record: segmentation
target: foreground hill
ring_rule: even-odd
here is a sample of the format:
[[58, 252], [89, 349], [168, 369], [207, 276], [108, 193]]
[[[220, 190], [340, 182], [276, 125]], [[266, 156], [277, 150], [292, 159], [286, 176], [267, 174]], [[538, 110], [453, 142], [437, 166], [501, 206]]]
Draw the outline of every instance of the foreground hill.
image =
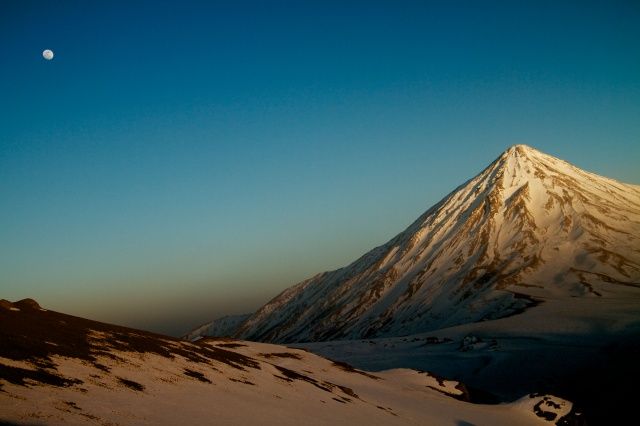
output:
[[404, 369], [367, 373], [304, 351], [270, 344], [226, 340], [204, 339], [194, 343], [136, 330], [101, 323], [42, 309], [35, 301], [27, 299], [16, 303], [0, 300], [0, 424], [51, 425], [88, 424], [113, 425], [208, 425], [212, 424], [231, 425], [261, 424], [266, 425], [407, 425], [411, 424], [456, 425], [472, 424], [505, 425], [566, 424], [581, 417], [571, 413], [572, 403], [549, 395], [527, 396], [513, 403], [498, 405], [482, 405], [465, 402], [469, 395], [460, 383], [435, 377], [428, 373]]
[[301, 342], [403, 336], [462, 324], [501, 318], [518, 313], [544, 300], [569, 300], [575, 298], [615, 299], [640, 286], [640, 188], [587, 172], [522, 144], [510, 148], [478, 175], [462, 185], [426, 212], [404, 231], [385, 244], [372, 250], [348, 266], [334, 271], [321, 273], [284, 291], [241, 324], [236, 331], [235, 337], [251, 340], [274, 342]]

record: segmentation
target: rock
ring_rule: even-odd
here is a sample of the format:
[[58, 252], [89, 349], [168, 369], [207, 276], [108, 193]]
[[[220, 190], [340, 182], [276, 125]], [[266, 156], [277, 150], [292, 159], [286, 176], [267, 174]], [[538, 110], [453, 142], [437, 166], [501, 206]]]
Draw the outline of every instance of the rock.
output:
[[14, 303], [14, 305], [20, 308], [27, 309], [41, 309], [40, 305], [33, 299], [29, 298], [26, 298]]

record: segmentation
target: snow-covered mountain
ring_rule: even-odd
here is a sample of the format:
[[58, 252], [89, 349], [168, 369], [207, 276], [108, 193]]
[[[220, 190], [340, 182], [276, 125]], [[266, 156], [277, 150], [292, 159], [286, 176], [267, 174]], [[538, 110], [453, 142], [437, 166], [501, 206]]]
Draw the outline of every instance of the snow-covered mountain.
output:
[[570, 298], [612, 298], [626, 287], [640, 287], [640, 186], [626, 184], [590, 173], [524, 145], [517, 145], [508, 149], [478, 175], [457, 188], [389, 242], [372, 250], [351, 264], [334, 271], [321, 273], [286, 290], [261, 308], [241, 325], [235, 336], [249, 340], [277, 342], [301, 342], [408, 335], [455, 325], [499, 318], [515, 314], [544, 300]]
[[238, 315], [230, 315], [215, 319], [215, 320], [204, 324], [194, 329], [183, 336], [183, 339], [191, 341], [195, 340], [201, 337], [231, 337], [237, 330], [241, 324], [249, 318], [253, 314], [242, 314]]
[[331, 361], [305, 351], [270, 344], [234, 341], [226, 339], [204, 339], [196, 343], [84, 319], [43, 309], [32, 299], [14, 303], [0, 299], [0, 425], [182, 425], [248, 425], [400, 425], [449, 424], [534, 425], [570, 422], [580, 418], [570, 402], [550, 395], [526, 395], [513, 403], [496, 405], [481, 405], [467, 402], [468, 394], [460, 383], [413, 370], [399, 369], [373, 374]]

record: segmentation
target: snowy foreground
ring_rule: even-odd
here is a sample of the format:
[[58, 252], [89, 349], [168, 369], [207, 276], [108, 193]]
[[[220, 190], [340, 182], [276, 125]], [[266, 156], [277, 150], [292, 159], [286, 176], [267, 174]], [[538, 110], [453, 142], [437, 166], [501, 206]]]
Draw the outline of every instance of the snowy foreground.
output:
[[0, 424], [52, 425], [56, 424], [143, 425], [215, 424], [308, 425], [410, 425], [527, 425], [560, 423], [576, 417], [570, 402], [551, 396], [525, 396], [513, 403], [494, 405], [473, 404], [465, 401], [468, 396], [464, 386], [457, 382], [438, 378], [428, 373], [405, 369], [367, 373], [304, 351], [278, 345], [218, 339], [203, 339], [193, 343], [140, 331], [95, 322], [42, 309], [32, 300], [17, 302], [0, 301]]

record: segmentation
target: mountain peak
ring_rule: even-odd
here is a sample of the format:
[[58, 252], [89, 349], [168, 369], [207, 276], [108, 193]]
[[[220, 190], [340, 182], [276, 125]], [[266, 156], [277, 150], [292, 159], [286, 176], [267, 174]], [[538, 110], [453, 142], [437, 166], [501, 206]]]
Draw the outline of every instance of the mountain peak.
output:
[[396, 336], [428, 331], [449, 326], [507, 316], [534, 305], [536, 299], [587, 297], [619, 297], [622, 290], [640, 281], [640, 187], [625, 184], [584, 171], [566, 162], [520, 143], [509, 148], [485, 169], [428, 210], [404, 231], [385, 244], [374, 249], [346, 267], [317, 275], [283, 292], [242, 324], [236, 335], [247, 339], [284, 342]]
[[551, 158], [559, 161], [559, 160], [532, 147], [524, 144], [516, 144], [506, 149], [498, 159], [498, 161], [502, 160], [503, 161], [511, 160], [515, 162], [535, 161], [539, 161], [540, 158]]
[[505, 154], [508, 154], [516, 152], [522, 154], [528, 152], [539, 152], [539, 151], [532, 147], [528, 145], [524, 144], [516, 144], [511, 146], [505, 150]]
[[[604, 180], [608, 181], [605, 186], [614, 181], [582, 170], [560, 159], [542, 152], [532, 147], [522, 144], [518, 144], [510, 147], [506, 150], [490, 165], [474, 179], [485, 186], [496, 186], [507, 191], [502, 194], [506, 199], [514, 191], [525, 185], [530, 187], [543, 196], [553, 193], [562, 196], [561, 188], [563, 187], [571, 192], [582, 189], [588, 192], [594, 189], [588, 187], [595, 183], [599, 186]], [[609, 190], [602, 187], [605, 191]]]
[[524, 173], [527, 174], [535, 167], [534, 164], [539, 162], [539, 157], [544, 156], [552, 158], [527, 145], [522, 144], [518, 144], [510, 147], [502, 153], [502, 155], [488, 168], [494, 168], [501, 171], [506, 176], [516, 177]]

